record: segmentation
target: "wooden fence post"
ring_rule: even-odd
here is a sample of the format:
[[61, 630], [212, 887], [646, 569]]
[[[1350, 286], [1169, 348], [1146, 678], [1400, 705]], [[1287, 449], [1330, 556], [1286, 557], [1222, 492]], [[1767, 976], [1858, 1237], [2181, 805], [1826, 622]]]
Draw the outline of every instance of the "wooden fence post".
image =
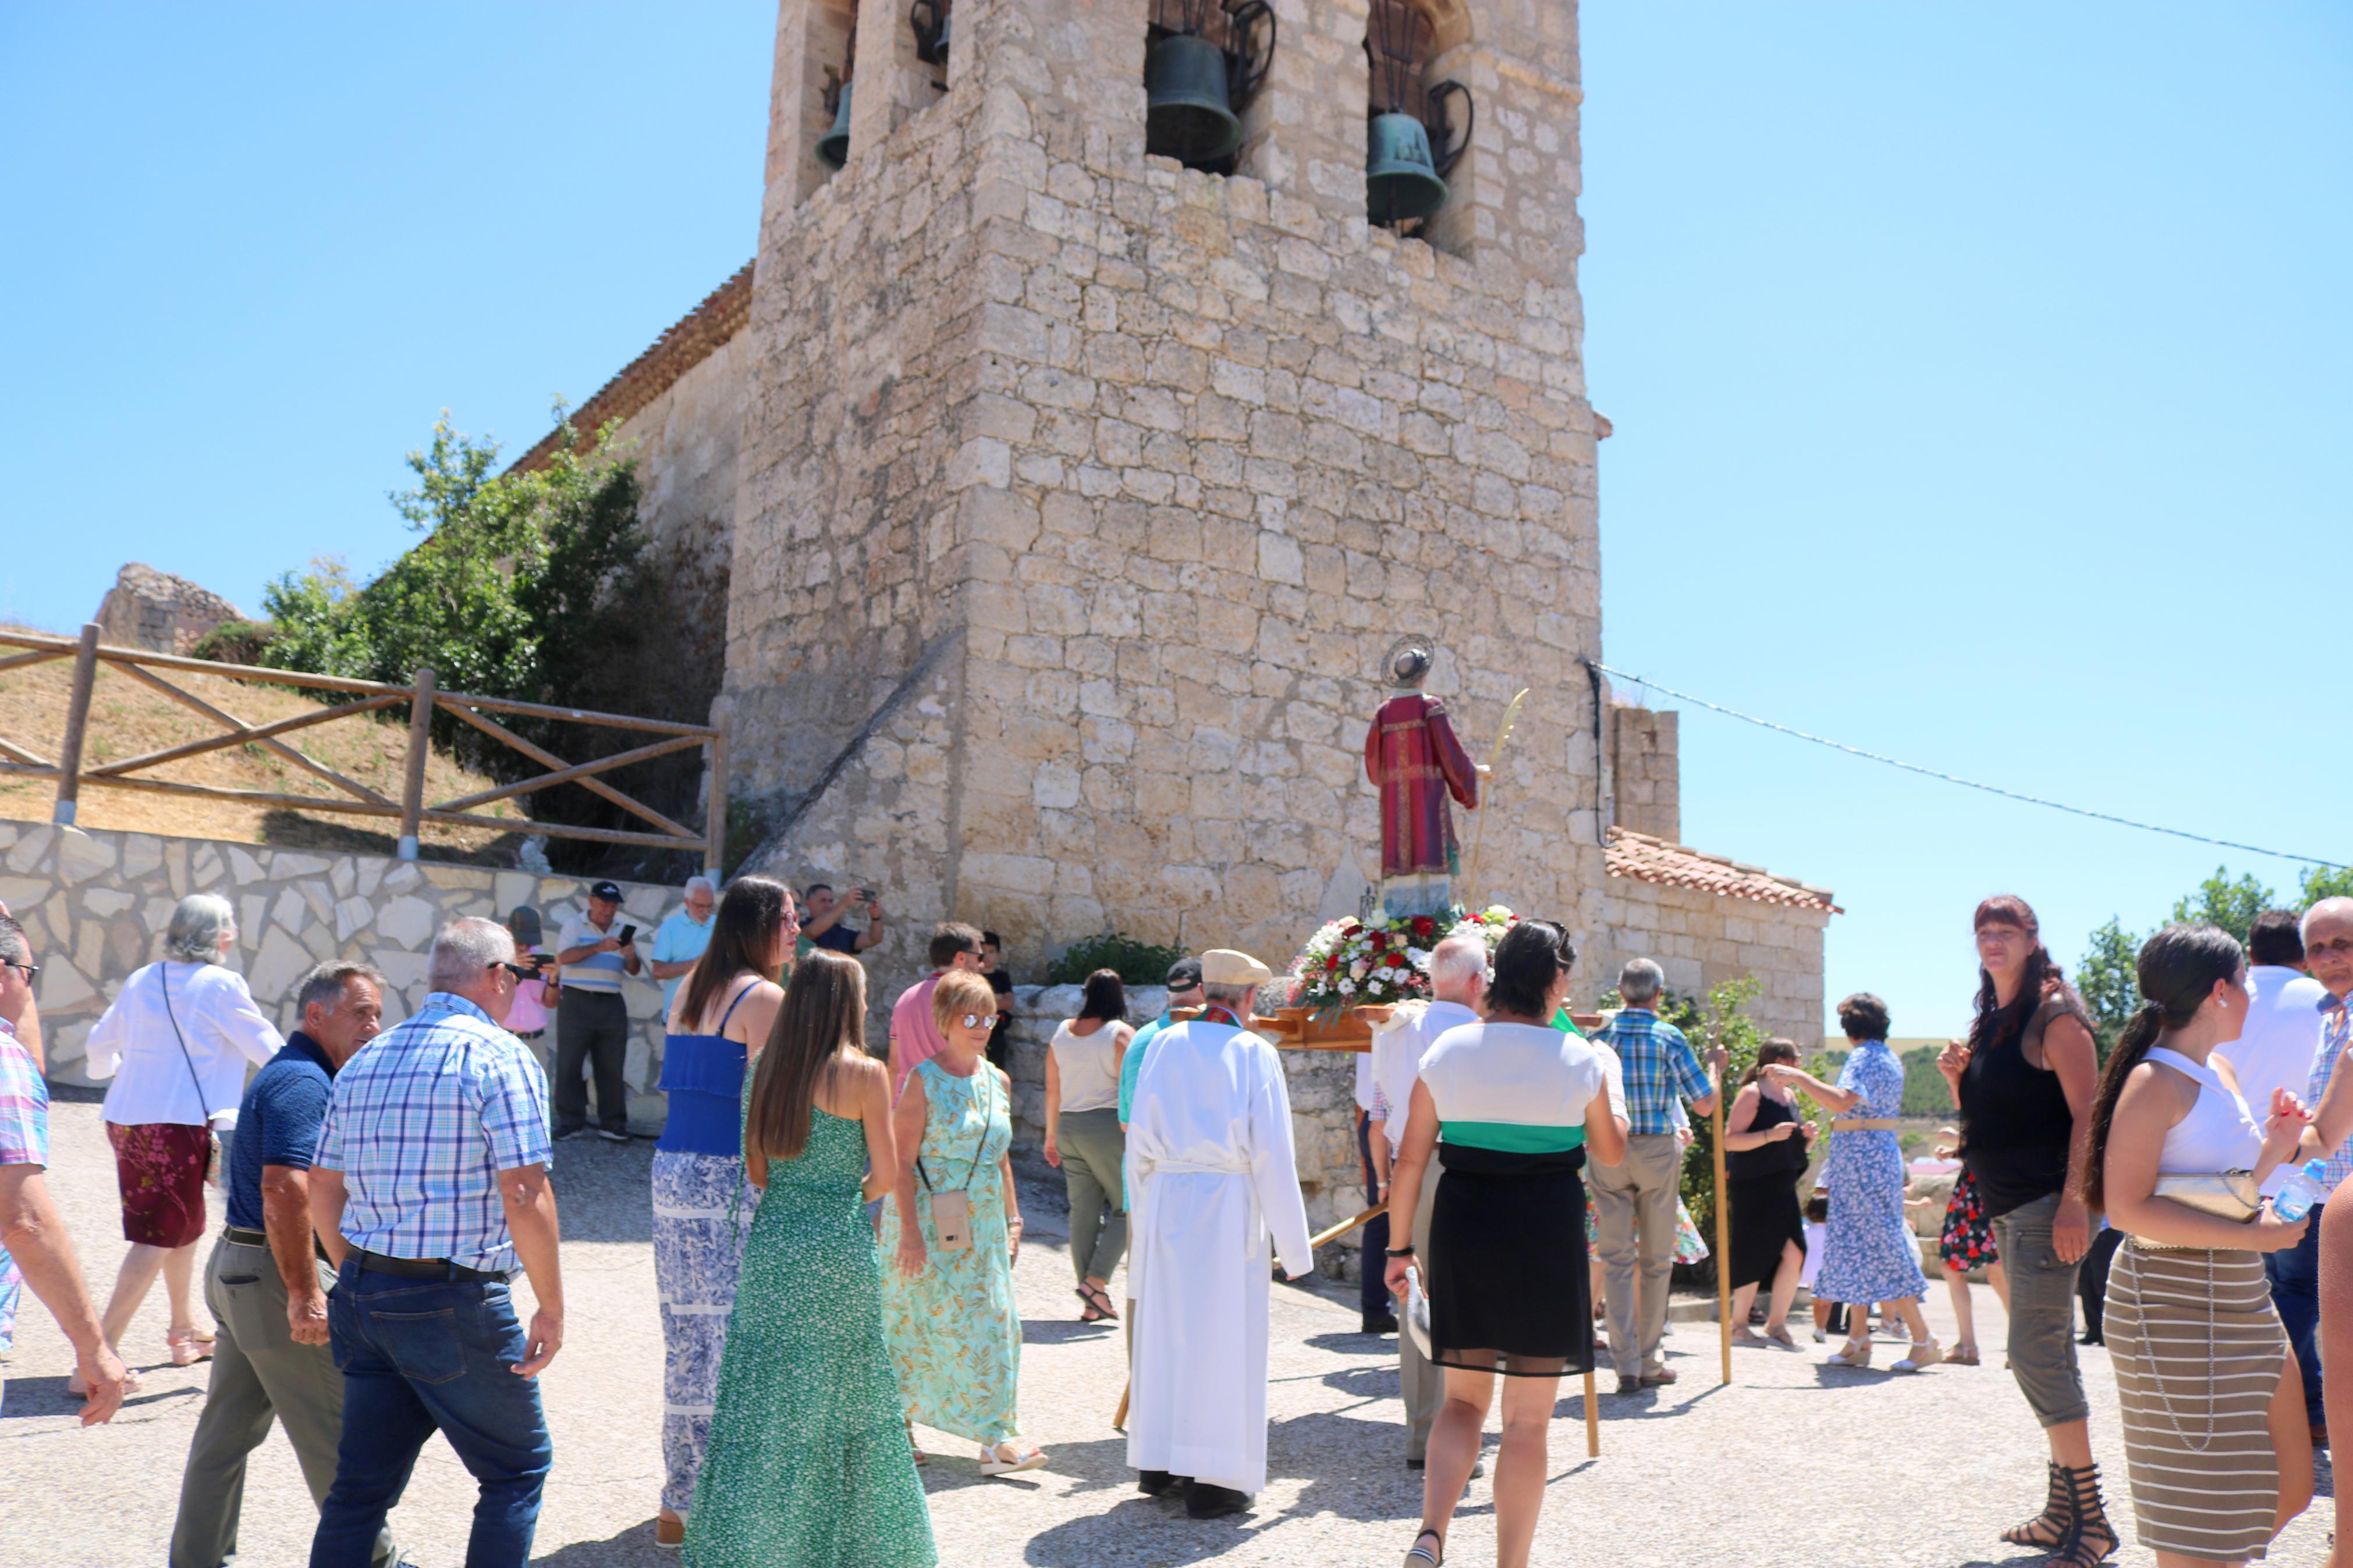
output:
[[709, 745], [709, 773], [706, 827], [705, 873], [716, 885], [722, 881], [727, 823], [727, 776], [728, 749], [725, 731], [715, 730]]
[[402, 803], [401, 826], [396, 849], [397, 858], [413, 861], [419, 858], [419, 831], [424, 803], [427, 767], [430, 746], [430, 730], [435, 704], [436, 675], [431, 666], [420, 667], [416, 674], [408, 751]]
[[57, 825], [72, 826], [76, 823], [80, 772], [96, 669], [100, 626], [95, 623], [85, 623], [81, 629], [76, 655], [52, 819]]

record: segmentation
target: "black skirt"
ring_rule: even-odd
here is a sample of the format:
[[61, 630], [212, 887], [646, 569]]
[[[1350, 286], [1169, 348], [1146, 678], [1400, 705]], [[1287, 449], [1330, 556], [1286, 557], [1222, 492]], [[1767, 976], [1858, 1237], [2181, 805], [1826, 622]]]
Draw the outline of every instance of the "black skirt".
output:
[[1441, 1166], [1425, 1250], [1425, 1287], [1430, 1298], [1432, 1356], [1435, 1364], [1520, 1376], [1556, 1376], [1594, 1370], [1594, 1362], [1582, 1149], [1535, 1155], [1441, 1143], [1438, 1152]]
[[1795, 1242], [1802, 1258], [1806, 1250], [1802, 1208], [1797, 1194], [1797, 1176], [1790, 1174], [1775, 1174], [1726, 1182], [1730, 1238], [1730, 1287], [1736, 1289], [1751, 1283], [1767, 1287], [1778, 1268], [1785, 1244]]

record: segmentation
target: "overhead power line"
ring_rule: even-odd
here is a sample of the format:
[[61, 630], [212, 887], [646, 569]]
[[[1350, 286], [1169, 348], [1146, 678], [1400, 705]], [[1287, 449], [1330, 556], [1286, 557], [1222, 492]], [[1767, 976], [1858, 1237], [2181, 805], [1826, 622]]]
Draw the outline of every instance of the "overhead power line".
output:
[[1718, 704], [1586, 658], [1590, 668], [1659, 693], [1774, 731], [1930, 778], [2027, 804], [2120, 826], [2211, 845], [2324, 867], [2337, 868], [2346, 862], [2276, 850], [2153, 824], [2042, 798], [1919, 765], [1834, 741]]

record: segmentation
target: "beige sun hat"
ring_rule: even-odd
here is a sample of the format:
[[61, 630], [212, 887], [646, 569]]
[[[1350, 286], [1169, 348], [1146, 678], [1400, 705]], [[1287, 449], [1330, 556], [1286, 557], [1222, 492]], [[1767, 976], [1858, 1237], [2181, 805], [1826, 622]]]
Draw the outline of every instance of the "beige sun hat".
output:
[[1205, 984], [1259, 986], [1273, 979], [1272, 970], [1250, 954], [1234, 950], [1212, 949], [1202, 955], [1202, 980]]

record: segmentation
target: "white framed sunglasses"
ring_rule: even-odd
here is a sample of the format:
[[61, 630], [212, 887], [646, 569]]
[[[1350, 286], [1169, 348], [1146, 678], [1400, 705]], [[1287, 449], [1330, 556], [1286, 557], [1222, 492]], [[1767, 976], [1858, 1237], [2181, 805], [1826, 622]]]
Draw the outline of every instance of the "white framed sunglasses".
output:
[[968, 1012], [961, 1016], [958, 1021], [961, 1026], [968, 1029], [992, 1025], [999, 1016], [997, 1012], [982, 1013], [972, 1013]]

